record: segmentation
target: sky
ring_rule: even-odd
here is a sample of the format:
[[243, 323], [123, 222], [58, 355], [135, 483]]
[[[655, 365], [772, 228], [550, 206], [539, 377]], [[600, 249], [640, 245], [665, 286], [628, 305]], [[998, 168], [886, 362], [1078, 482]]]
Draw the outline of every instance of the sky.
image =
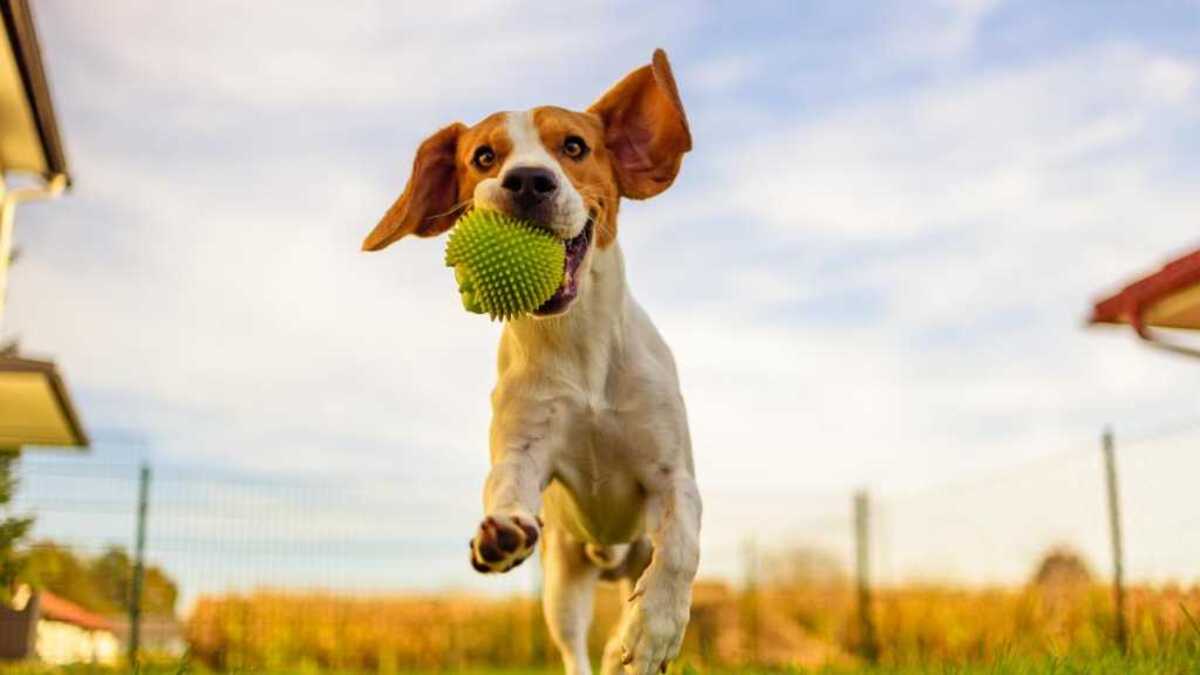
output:
[[[36, 16], [75, 186], [63, 200], [20, 207], [5, 335], [18, 336], [26, 354], [53, 356], [63, 369], [95, 446], [77, 465], [109, 468], [148, 459], [162, 474], [206, 479], [246, 521], [246, 538], [260, 535], [247, 502], [275, 483], [302, 484], [306, 495], [359, 489], [372, 497], [322, 526], [304, 520], [318, 505], [290, 505], [291, 524], [317, 538], [359, 531], [372, 542], [406, 542], [403, 558], [370, 583], [410, 588], [508, 588], [528, 582], [471, 577], [463, 545], [478, 521], [498, 326], [462, 311], [438, 240], [405, 240], [381, 253], [360, 253], [360, 241], [404, 186], [417, 143], [444, 124], [547, 103], [582, 109], [661, 45], [670, 55], [696, 142], [674, 187], [656, 199], [622, 205], [620, 234], [632, 290], [671, 344], [679, 364], [706, 511], [705, 572], [735, 575], [747, 541], [833, 540], [844, 546], [850, 492], [864, 487], [882, 499], [897, 574], [957, 573], [976, 578], [1015, 579], [1046, 542], [1077, 536], [1087, 551], [1104, 551], [1097, 448], [1100, 429], [1112, 424], [1120, 438], [1156, 438], [1182, 428], [1128, 489], [1156, 505], [1144, 514], [1148, 576], [1194, 575], [1200, 549], [1173, 528], [1200, 524], [1188, 487], [1171, 480], [1200, 470], [1178, 441], [1200, 413], [1195, 365], [1141, 346], [1127, 331], [1084, 328], [1091, 302], [1200, 242], [1200, 3], [929, 1], [886, 3], [180, 3], [43, 1]], [[43, 526], [63, 536], [99, 527], [49, 513]], [[932, 536], [930, 514], [962, 512], [983, 514]], [[194, 552], [233, 536], [218, 530], [178, 555], [205, 577]], [[995, 546], [1020, 541], [1021, 555], [1000, 556], [978, 543], [982, 531]], [[111, 489], [99, 479], [78, 489], [84, 494]], [[171, 500], [169, 480], [154, 493]]]

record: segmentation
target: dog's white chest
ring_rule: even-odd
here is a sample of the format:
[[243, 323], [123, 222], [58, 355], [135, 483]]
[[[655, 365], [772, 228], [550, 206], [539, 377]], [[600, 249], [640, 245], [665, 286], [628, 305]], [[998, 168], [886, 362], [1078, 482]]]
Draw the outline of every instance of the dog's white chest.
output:
[[574, 415], [560, 459], [556, 461], [555, 480], [545, 491], [544, 506], [547, 517], [563, 525], [577, 538], [593, 543], [607, 545], [633, 541], [643, 534], [644, 494], [633, 465], [639, 452], [618, 415], [605, 406], [586, 405]]

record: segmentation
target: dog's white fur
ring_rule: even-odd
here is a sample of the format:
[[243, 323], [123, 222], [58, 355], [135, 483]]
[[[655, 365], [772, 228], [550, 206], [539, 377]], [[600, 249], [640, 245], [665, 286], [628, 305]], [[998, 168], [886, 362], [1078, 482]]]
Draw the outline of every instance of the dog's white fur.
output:
[[[471, 543], [472, 563], [481, 572], [506, 572], [532, 554], [537, 539], [544, 545], [544, 608], [551, 634], [561, 650], [567, 675], [591, 675], [586, 642], [595, 585], [602, 579], [620, 582], [626, 601], [619, 626], [603, 650], [603, 674], [653, 675], [679, 654], [689, 616], [692, 583], [698, 567], [701, 509], [684, 404], [671, 351], [627, 287], [622, 252], [614, 237], [600, 245], [597, 231], [575, 275], [578, 292], [566, 310], [552, 317], [527, 317], [507, 322], [501, 337], [490, 436], [491, 468], [484, 487], [484, 517]], [[691, 141], [665, 54], [658, 51], [651, 66], [636, 70], [612, 91], [625, 96], [634, 86], [651, 112], [632, 137], [615, 139], [610, 162], [621, 162], [620, 195], [645, 199], [669, 186]], [[511, 146], [500, 169], [476, 183], [471, 196], [476, 207], [507, 208], [501, 179], [514, 168], [542, 167], [555, 175], [559, 187], [543, 223], [565, 241], [584, 231], [596, 207], [580, 192], [596, 186], [575, 186], [560, 162], [569, 161], [545, 146], [532, 111], [505, 114], [503, 122]], [[363, 246], [374, 251], [409, 233], [430, 237], [449, 227], [445, 213], [430, 213], [421, 200], [443, 193], [411, 183]], [[471, 148], [458, 148], [455, 140], [465, 127], [458, 123], [440, 131], [424, 143], [414, 164], [414, 183], [427, 174], [445, 179]], [[606, 95], [587, 114], [600, 121], [610, 98]], [[645, 144], [663, 138], [662, 147]]]
[[[603, 249], [592, 247], [583, 263], [580, 293], [567, 314], [549, 319], [525, 318], [507, 323], [500, 340], [498, 381], [492, 397], [491, 470], [485, 485], [485, 516], [505, 522], [533, 523], [540, 512], [545, 521], [545, 614], [569, 675], [590, 674], [586, 645], [594, 586], [607, 568], [623, 581], [628, 601], [618, 630], [604, 651], [603, 673], [619, 673], [624, 656], [632, 673], [653, 673], [678, 653], [688, 619], [691, 586], [699, 561], [700, 496], [696, 485], [686, 414], [672, 354], [647, 315], [627, 289], [621, 247], [615, 242]], [[563, 172], [533, 133], [515, 133], [511, 138], [520, 140], [506, 166], [541, 166]], [[583, 200], [563, 175], [563, 222], [570, 225], [563, 238], [578, 235], [585, 223], [572, 217]], [[654, 551], [650, 561], [629, 559], [631, 545], [647, 550], [645, 539]], [[528, 113], [509, 113], [509, 129], [528, 124]], [[476, 187], [477, 204], [488, 202], [488, 180]]]

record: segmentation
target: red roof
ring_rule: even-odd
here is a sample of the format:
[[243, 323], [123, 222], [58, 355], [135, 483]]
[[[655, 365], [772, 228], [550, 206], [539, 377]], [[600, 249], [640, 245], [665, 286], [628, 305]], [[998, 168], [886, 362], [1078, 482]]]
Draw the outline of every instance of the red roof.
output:
[[[1091, 323], [1130, 323], [1145, 337], [1145, 325], [1200, 329], [1200, 249], [1168, 263], [1157, 272], [1126, 286], [1122, 291], [1095, 304], [1091, 319]], [[1171, 299], [1180, 299], [1169, 306], [1164, 301]]]
[[105, 617], [89, 611], [71, 602], [46, 591], [40, 591], [38, 594], [40, 602], [39, 606], [41, 618], [72, 624], [88, 630], [99, 630], [112, 631], [114, 627], [112, 622]]

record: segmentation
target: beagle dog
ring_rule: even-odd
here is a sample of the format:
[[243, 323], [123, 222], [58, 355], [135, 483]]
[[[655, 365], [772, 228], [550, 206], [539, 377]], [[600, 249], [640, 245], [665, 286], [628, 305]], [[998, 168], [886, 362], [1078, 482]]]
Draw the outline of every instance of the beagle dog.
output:
[[501, 336], [490, 435], [491, 467], [483, 493], [484, 516], [470, 544], [471, 565], [481, 573], [504, 573], [521, 564], [541, 541], [544, 567], [544, 613], [569, 675], [591, 674], [586, 644], [595, 586], [600, 579], [619, 582], [626, 602], [619, 625], [604, 649], [602, 673], [647, 675], [662, 671], [679, 652], [689, 617], [692, 582], [698, 568], [701, 501], [695, 478], [686, 413], [671, 351], [627, 287], [616, 222], [620, 198], [646, 199], [671, 186], [692, 143], [689, 128], [667, 57], [657, 49], [650, 64], [631, 72], [582, 113], [553, 106], [493, 114], [471, 127], [457, 122], [437, 131], [419, 146], [407, 187], [364, 241], [363, 250], [377, 251], [408, 235], [431, 237], [447, 231], [467, 208], [489, 208], [535, 221], [562, 240], [567, 254], [561, 286], [533, 315], [507, 322]]

